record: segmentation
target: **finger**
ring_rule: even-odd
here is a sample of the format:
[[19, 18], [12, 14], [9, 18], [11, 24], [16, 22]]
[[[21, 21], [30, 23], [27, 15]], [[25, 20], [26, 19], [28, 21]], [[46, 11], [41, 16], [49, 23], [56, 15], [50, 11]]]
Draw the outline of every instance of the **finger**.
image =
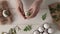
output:
[[23, 10], [22, 11], [20, 7], [18, 8], [21, 14], [24, 18], [25, 19], [26, 19], [25, 14]]
[[33, 9], [32, 9], [28, 12], [30, 12], [30, 15], [26, 18], [31, 18], [33, 13]]
[[28, 10], [31, 14], [33, 12], [33, 8], [31, 8]]
[[39, 11], [39, 8], [35, 9], [37, 10], [33, 10], [32, 8], [31, 12], [32, 12], [30, 16], [27, 18], [32, 18], [36, 16]]

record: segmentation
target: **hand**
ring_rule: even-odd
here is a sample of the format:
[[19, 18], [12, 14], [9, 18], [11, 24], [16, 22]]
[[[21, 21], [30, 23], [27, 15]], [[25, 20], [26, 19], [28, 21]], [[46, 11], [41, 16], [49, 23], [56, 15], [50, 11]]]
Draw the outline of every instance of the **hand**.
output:
[[36, 16], [39, 10], [41, 4], [43, 0], [35, 0], [31, 6], [28, 11], [29, 11], [30, 14], [31, 15], [26, 18], [32, 18]]
[[24, 18], [25, 19], [26, 19], [23, 7], [23, 4], [21, 0], [18, 0], [19, 7], [18, 5], [18, 7], [19, 11]]

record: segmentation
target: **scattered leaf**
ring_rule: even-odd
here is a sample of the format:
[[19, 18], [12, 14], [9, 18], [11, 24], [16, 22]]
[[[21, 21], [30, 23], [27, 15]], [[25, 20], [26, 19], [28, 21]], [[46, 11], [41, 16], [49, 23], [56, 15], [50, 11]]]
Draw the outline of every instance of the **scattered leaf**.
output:
[[30, 16], [31, 15], [29, 11], [27, 12], [27, 16]]
[[16, 33], [16, 29], [14, 27], [14, 33]]
[[42, 20], [45, 20], [47, 15], [47, 14], [46, 12], [43, 16], [42, 14]]
[[29, 25], [25, 27], [24, 30], [25, 31], [30, 31], [32, 29], [31, 25]]

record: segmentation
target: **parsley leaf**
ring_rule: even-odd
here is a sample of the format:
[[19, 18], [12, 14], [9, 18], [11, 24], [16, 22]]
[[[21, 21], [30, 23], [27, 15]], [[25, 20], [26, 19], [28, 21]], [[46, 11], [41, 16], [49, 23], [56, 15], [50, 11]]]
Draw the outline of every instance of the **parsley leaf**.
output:
[[45, 20], [47, 15], [47, 14], [46, 12], [43, 16], [42, 14], [42, 20]]
[[25, 31], [29, 31], [33, 28], [29, 25], [25, 27], [24, 30]]
[[27, 15], [28, 16], [32, 15], [31, 14], [28, 10]]

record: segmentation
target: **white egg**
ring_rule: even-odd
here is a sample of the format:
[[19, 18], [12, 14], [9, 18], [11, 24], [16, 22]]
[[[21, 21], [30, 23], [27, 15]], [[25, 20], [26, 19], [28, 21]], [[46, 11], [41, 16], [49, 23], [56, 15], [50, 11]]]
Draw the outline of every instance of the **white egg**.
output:
[[43, 32], [43, 34], [49, 34], [47, 32]]
[[28, 11], [26, 11], [25, 14], [26, 17], [30, 16], [30, 12]]
[[5, 17], [9, 16], [5, 14], [6, 10], [3, 10], [3, 13], [2, 13], [4, 17]]
[[25, 15], [27, 18], [27, 12], [26, 10]]
[[47, 29], [51, 26], [48, 24], [44, 24], [44, 28]]
[[44, 28], [42, 27], [40, 27], [38, 28], [39, 32], [43, 32], [44, 30]]
[[49, 28], [48, 31], [48, 33], [53, 33], [55, 31], [51, 28]]
[[39, 31], [36, 30], [36, 32], [35, 30], [33, 34], [40, 34]]

